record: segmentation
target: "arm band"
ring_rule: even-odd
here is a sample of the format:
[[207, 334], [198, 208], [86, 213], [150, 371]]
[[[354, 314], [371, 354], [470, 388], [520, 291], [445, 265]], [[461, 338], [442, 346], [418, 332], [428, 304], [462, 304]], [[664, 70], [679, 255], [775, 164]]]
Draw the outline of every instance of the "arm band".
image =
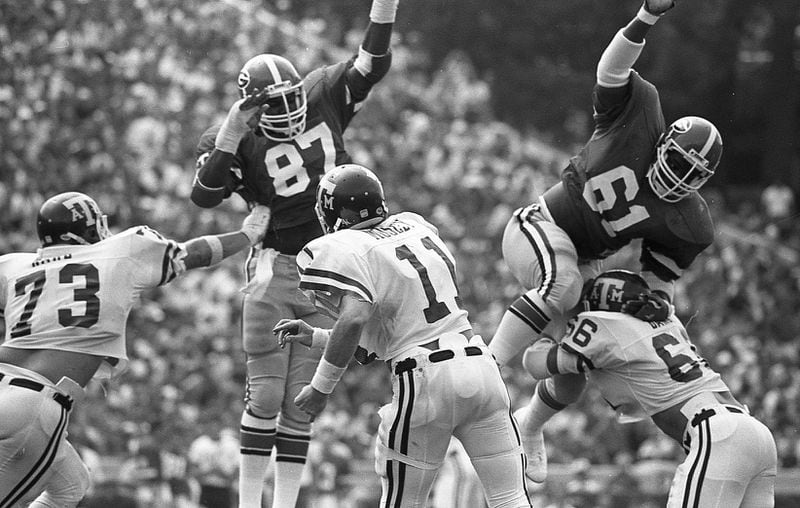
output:
[[399, 1], [400, 0], [373, 0], [369, 17], [371, 22], [383, 24], [390, 23], [394, 23], [395, 19], [396, 11]]
[[637, 13], [636, 18], [645, 23], [652, 26], [659, 20], [660, 16], [651, 13], [647, 11], [644, 4], [643, 4]]
[[210, 187], [206, 185], [200, 180], [199, 175], [199, 171], [195, 174], [195, 178], [193, 183], [193, 187], [197, 187], [205, 191], [211, 192], [215, 192], [224, 191], [225, 187], [224, 186], [216, 187]]
[[347, 367], [339, 367], [330, 363], [323, 357], [320, 361], [315, 372], [310, 384], [311, 387], [324, 394], [330, 394], [338, 383]]
[[328, 341], [330, 337], [331, 333], [331, 329], [325, 329], [314, 327], [312, 334], [312, 342], [310, 346], [312, 348], [324, 348]]
[[212, 266], [222, 261], [223, 257], [223, 246], [221, 240], [217, 236], [207, 235], [207, 236], [200, 237], [205, 240], [209, 247], [211, 251], [211, 258], [208, 266]]

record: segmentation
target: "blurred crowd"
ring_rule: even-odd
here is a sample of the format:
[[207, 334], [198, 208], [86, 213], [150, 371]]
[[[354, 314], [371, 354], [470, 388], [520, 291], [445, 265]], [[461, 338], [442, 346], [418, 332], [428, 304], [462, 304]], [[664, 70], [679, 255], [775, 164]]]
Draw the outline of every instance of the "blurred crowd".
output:
[[[82, 3], [80, 12], [70, 8], [75, 2], [34, 0], [25, 9], [11, 10], [0, 34], [0, 253], [36, 249], [35, 214], [44, 198], [60, 191], [79, 190], [95, 196], [116, 231], [143, 222], [180, 241], [194, 234], [220, 232], [237, 225], [243, 208], [229, 203], [212, 211], [196, 209], [188, 200], [194, 168], [193, 148], [201, 131], [227, 110], [240, 62], [267, 47], [291, 57], [303, 72], [329, 57], [330, 50], [312, 42], [337, 28], [309, 22], [301, 27], [306, 39], [290, 37], [280, 20], [242, 1], [203, 4], [201, 17], [188, 17], [180, 1], [140, 1], [128, 12], [128, 2]], [[244, 397], [244, 360], [239, 331], [243, 257], [238, 255], [215, 268], [193, 271], [166, 287], [146, 293], [127, 327], [130, 368], [118, 380], [89, 384], [87, 400], [74, 411], [69, 437], [94, 468], [95, 490], [82, 506], [172, 506], [198, 506], [199, 500], [235, 498], [237, 430]], [[462, 298], [478, 333], [488, 340], [506, 307], [521, 290], [504, 265], [500, 252], [501, 233], [513, 208], [527, 204], [556, 180], [574, 147], [555, 149], [542, 133], [520, 132], [495, 119], [489, 107], [490, 85], [476, 76], [467, 58], [455, 52], [433, 77], [416, 67], [423, 58], [410, 39], [395, 44], [393, 69], [353, 122], [346, 139], [354, 160], [375, 169], [384, 182], [390, 211], [410, 210], [421, 213], [435, 223], [457, 258]], [[704, 191], [717, 226], [717, 238], [677, 285], [676, 306], [697, 346], [742, 402], [774, 431], [782, 468], [800, 468], [800, 359], [795, 341], [800, 331], [800, 230], [796, 198], [787, 187], [732, 189], [712, 186]], [[665, 493], [680, 449], [648, 423], [620, 426], [602, 400], [590, 388], [579, 403], [553, 418], [545, 428], [553, 481], [536, 490], [537, 506], [624, 506], [621, 496], [634, 506], [646, 506]], [[390, 399], [389, 370], [379, 362], [349, 369], [316, 427], [301, 502], [306, 506], [374, 507], [379, 490], [372, 466], [372, 444], [377, 424], [376, 409]], [[504, 373], [515, 408], [532, 394], [535, 386], [516, 361]], [[637, 251], [631, 247], [608, 260], [609, 265], [636, 266]], [[588, 88], [587, 109], [582, 125], [591, 124]], [[232, 37], [226, 27], [240, 26], [239, 37]], [[155, 40], [142, 40], [142, 33], [155, 34]]]

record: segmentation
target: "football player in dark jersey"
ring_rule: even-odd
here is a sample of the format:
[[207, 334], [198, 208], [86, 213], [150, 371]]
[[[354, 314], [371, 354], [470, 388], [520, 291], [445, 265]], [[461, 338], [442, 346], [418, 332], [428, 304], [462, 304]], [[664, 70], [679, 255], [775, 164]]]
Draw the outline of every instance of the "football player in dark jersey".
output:
[[[500, 365], [504, 365], [522, 349], [543, 335], [562, 336], [556, 329], [579, 300], [583, 281], [601, 272], [601, 260], [636, 239], [641, 239], [641, 271], [650, 286], [671, 301], [674, 281], [713, 240], [714, 229], [708, 207], [697, 191], [714, 173], [722, 154], [722, 138], [713, 123], [698, 117], [682, 117], [666, 128], [657, 89], [631, 68], [643, 48], [647, 31], [675, 3], [671, 0], [646, 0], [634, 19], [617, 32], [599, 60], [593, 98], [595, 129], [590, 139], [564, 170], [560, 182], [546, 191], [537, 202], [515, 211], [504, 232], [503, 256], [512, 273], [528, 291], [511, 304], [501, 319], [490, 347]], [[541, 429], [546, 420], [579, 397], [586, 379], [581, 376], [557, 376], [539, 384], [529, 405], [518, 411], [528, 462], [527, 475], [540, 483], [546, 478], [546, 457]]]
[[374, 85], [387, 74], [391, 62], [390, 41], [398, 0], [373, 0], [366, 34], [357, 54], [348, 60], [317, 68], [302, 78], [288, 59], [272, 54], [259, 54], [245, 63], [237, 79], [242, 98], [233, 105], [222, 125], [210, 128], [202, 136], [197, 149], [197, 169], [191, 200], [200, 207], [211, 208], [236, 193], [250, 205], [259, 204], [271, 207], [271, 222], [265, 240], [248, 256], [242, 321], [243, 346], [247, 357], [246, 403], [241, 421], [240, 507], [260, 507], [266, 470], [274, 447], [276, 468], [273, 507], [295, 507], [309, 442], [311, 425], [308, 415], [298, 409], [293, 402], [300, 389], [310, 381], [322, 350], [293, 345], [280, 349], [270, 332], [280, 318], [295, 317], [328, 328], [332, 325], [299, 290], [295, 255], [309, 241], [323, 234], [314, 210], [316, 188], [321, 176], [336, 165], [351, 162], [343, 142], [343, 133]]

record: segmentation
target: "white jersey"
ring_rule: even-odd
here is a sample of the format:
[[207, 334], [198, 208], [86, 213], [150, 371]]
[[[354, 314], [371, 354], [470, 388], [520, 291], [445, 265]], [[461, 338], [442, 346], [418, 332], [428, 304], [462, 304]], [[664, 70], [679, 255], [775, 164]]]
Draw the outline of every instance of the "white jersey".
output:
[[92, 245], [58, 245], [42, 248], [34, 253], [12, 253], [0, 257], [0, 305], [5, 321], [5, 346], [26, 349], [54, 349], [84, 353], [106, 358], [95, 377], [105, 377], [122, 370], [127, 362], [125, 335], [128, 314], [143, 290], [167, 283], [186, 269], [180, 259], [186, 254], [179, 244], [162, 236], [147, 226], [134, 227]]
[[348, 294], [377, 307], [361, 336], [360, 345], [370, 354], [384, 360], [390, 360], [414, 346], [425, 344], [446, 332], [459, 332], [471, 329], [466, 311], [462, 309], [458, 297], [455, 261], [434, 227], [417, 214], [406, 212], [391, 216], [375, 227], [363, 230], [347, 229], [322, 236], [310, 242], [296, 257], [301, 276], [299, 287], [314, 301], [318, 308], [336, 318], [342, 295]]
[[600, 311], [581, 312], [570, 324], [570, 328], [560, 347], [578, 357], [571, 372], [587, 372], [592, 385], [596, 385], [612, 408], [616, 410], [621, 422], [634, 421], [651, 416], [690, 398], [700, 392], [729, 390], [721, 378], [696, 351], [680, 321], [674, 315], [665, 321], [649, 323], [623, 313]]

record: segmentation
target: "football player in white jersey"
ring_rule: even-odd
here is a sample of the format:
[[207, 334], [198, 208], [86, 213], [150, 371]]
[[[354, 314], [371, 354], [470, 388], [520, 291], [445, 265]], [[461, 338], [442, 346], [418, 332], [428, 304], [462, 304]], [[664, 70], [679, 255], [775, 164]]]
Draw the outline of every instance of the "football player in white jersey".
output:
[[83, 394], [83, 387], [93, 378], [107, 378], [122, 371], [127, 362], [125, 332], [129, 312], [143, 290], [168, 283], [188, 269], [210, 266], [259, 242], [265, 233], [270, 216], [268, 207], [256, 206], [237, 232], [195, 238], [184, 243], [168, 240], [147, 226], [137, 226], [115, 235], [110, 234], [106, 224], [106, 217], [92, 198], [79, 192], [66, 192], [48, 199], [39, 210], [37, 228], [42, 247], [35, 252], [6, 254], [0, 257], [0, 307], [5, 326], [5, 338], [0, 350], [0, 508], [29, 504], [33, 507], [75, 507], [89, 488], [89, 471], [65, 436], [70, 412]]
[[337, 319], [331, 331], [312, 327], [301, 320], [281, 320], [274, 329], [280, 345], [297, 342], [314, 347], [327, 344], [312, 380], [295, 399], [297, 406], [312, 417], [319, 415], [351, 359], [383, 359], [392, 372], [393, 401], [379, 409], [381, 421], [376, 442], [375, 465], [382, 482], [381, 506], [424, 507], [434, 479], [443, 462], [452, 436], [459, 438], [479, 475], [490, 507], [530, 507], [524, 483], [524, 456], [515, 422], [510, 412], [509, 397], [498, 368], [481, 337], [475, 334], [459, 299], [454, 258], [434, 227], [417, 214], [406, 212], [388, 216], [381, 184], [372, 171], [353, 163], [338, 166], [322, 178], [317, 190], [317, 213], [327, 234], [308, 243], [297, 256], [301, 290], [308, 293], [317, 306]]
[[640, 319], [628, 313], [638, 313], [650, 298], [650, 288], [640, 275], [624, 270], [613, 270], [602, 273], [589, 285], [582, 301], [585, 309], [570, 324], [567, 334], [558, 345], [551, 339], [542, 339], [526, 350], [522, 364], [534, 378], [543, 379], [562, 373], [587, 373], [590, 385], [596, 386], [623, 423], [650, 417], [659, 429], [682, 445], [688, 455], [678, 467], [669, 493], [668, 507], [734, 508], [739, 507], [774, 507], [774, 484], [777, 471], [776, 445], [769, 428], [749, 414], [747, 407], [736, 400], [723, 380], [697, 352], [680, 320], [670, 311], [660, 320]]

